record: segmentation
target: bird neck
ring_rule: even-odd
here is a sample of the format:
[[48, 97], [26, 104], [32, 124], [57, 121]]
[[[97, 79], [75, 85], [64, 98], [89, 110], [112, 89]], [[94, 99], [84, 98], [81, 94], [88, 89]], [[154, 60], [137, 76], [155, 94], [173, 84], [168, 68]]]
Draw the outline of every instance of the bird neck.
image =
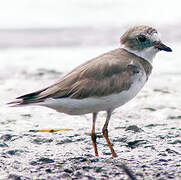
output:
[[153, 60], [155, 56], [158, 51], [158, 50], [153, 47], [149, 47], [144, 49], [140, 51], [136, 50], [133, 50], [127, 47], [126, 48], [123, 44], [122, 48], [126, 50], [131, 53], [135, 54], [135, 55], [144, 59], [150, 63], [151, 65], [153, 62]]

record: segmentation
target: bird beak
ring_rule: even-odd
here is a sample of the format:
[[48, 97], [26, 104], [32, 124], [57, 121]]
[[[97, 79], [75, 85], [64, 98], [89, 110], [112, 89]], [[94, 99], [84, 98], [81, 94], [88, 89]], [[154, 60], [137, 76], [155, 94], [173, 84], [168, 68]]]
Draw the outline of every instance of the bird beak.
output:
[[169, 47], [165, 45], [161, 42], [156, 42], [154, 46], [154, 47], [160, 49], [158, 50], [163, 50], [168, 52], [172, 52], [172, 49]]

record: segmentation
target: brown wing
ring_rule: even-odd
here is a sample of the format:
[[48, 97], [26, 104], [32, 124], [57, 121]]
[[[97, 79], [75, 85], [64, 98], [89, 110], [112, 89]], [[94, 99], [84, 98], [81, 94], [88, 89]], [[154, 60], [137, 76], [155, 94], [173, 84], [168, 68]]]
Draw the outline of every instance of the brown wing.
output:
[[129, 88], [132, 82], [131, 76], [139, 70], [138, 66], [130, 65], [130, 62], [134, 59], [131, 54], [129, 59], [125, 54], [128, 55], [126, 51], [121, 49], [117, 49], [102, 55], [85, 63], [81, 65], [76, 68], [53, 85], [49, 87], [39, 91], [16, 98], [21, 100], [20, 104], [24, 104], [35, 103], [40, 102], [49, 97], [54, 98], [64, 98], [68, 97], [70, 98], [81, 99], [89, 97], [99, 97], [108, 95], [114, 93], [118, 93]]

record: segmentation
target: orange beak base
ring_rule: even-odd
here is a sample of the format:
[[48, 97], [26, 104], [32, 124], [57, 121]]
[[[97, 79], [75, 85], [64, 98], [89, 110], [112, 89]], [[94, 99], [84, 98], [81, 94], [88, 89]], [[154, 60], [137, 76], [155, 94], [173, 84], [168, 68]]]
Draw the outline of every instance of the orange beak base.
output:
[[172, 52], [172, 49], [169, 47], [160, 42], [158, 42], [158, 43], [154, 45], [154, 47], [159, 49], [160, 50], [167, 51], [168, 52]]

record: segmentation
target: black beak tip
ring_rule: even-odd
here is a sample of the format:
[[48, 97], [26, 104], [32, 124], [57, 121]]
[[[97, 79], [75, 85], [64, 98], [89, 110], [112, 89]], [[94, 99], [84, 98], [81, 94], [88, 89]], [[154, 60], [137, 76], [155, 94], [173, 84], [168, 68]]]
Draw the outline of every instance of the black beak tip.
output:
[[164, 49], [166, 50], [164, 51], [171, 52], [172, 52], [172, 49], [169, 47], [168, 47]]

